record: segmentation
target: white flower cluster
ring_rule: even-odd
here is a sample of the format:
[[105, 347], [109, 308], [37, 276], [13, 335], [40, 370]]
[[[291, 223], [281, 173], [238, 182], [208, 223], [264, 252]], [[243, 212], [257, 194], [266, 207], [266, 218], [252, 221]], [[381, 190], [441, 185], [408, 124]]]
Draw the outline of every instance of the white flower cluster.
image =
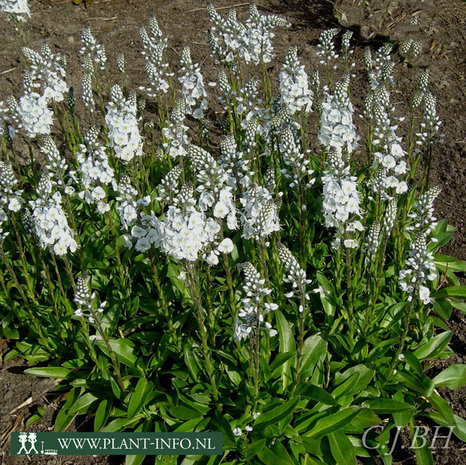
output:
[[[372, 143], [375, 148], [373, 167], [378, 174], [369, 184], [372, 190], [385, 199], [391, 199], [390, 190], [394, 190], [398, 195], [407, 191], [408, 187], [405, 181], [400, 181], [400, 177], [407, 173], [407, 165], [404, 159], [405, 152], [400, 144], [402, 139], [396, 135], [397, 125], [391, 125], [391, 119], [394, 109], [390, 102], [390, 93], [387, 88], [387, 83], [392, 81], [391, 72], [393, 63], [386, 53], [388, 49], [382, 47], [383, 52], [378, 52], [379, 57], [374, 70], [369, 54], [366, 57], [369, 75], [372, 89], [366, 99], [364, 113], [366, 118], [373, 121], [373, 138]], [[379, 63], [383, 63], [382, 69], [378, 70]], [[403, 117], [398, 119], [402, 121]]]
[[290, 186], [292, 188], [296, 187], [300, 188], [301, 183], [306, 176], [309, 178], [304, 186], [307, 188], [311, 187], [315, 183], [315, 178], [310, 178], [315, 171], [309, 168], [310, 161], [300, 149], [297, 144], [293, 133], [289, 126], [286, 126], [282, 131], [280, 141], [280, 149], [284, 163], [290, 167], [292, 171], [291, 175], [286, 168], [282, 170], [282, 174], [286, 177], [292, 179]]
[[77, 305], [77, 308], [74, 313], [75, 317], [86, 317], [90, 323], [95, 323], [94, 316], [103, 313], [106, 305], [106, 300], [99, 304], [95, 312], [92, 311], [92, 307], [97, 298], [95, 291], [91, 296], [88, 283], [89, 279], [87, 273], [83, 273], [76, 279], [76, 290], [74, 300]]
[[386, 207], [383, 220], [381, 226], [382, 233], [388, 238], [391, 234], [393, 230], [395, 224], [397, 211], [398, 207], [397, 206], [397, 198], [395, 197], [389, 201]]
[[105, 118], [108, 129], [108, 135], [111, 145], [115, 152], [115, 156], [125, 162], [132, 160], [136, 156], [142, 156], [142, 139], [139, 130], [136, 116], [137, 108], [135, 96], [134, 98], [125, 99], [119, 85], [114, 85], [111, 90], [111, 100], [107, 106], [107, 112]]
[[326, 92], [326, 96], [325, 100], [322, 104], [321, 124], [319, 129], [318, 138], [320, 142], [328, 151], [333, 148], [340, 152], [352, 153], [358, 145], [359, 137], [356, 132], [356, 128], [353, 122], [353, 107], [348, 96], [349, 76], [345, 75], [336, 85], [335, 94], [331, 95]]
[[64, 100], [65, 95], [70, 88], [66, 82], [66, 65], [63, 56], [54, 55], [51, 51], [48, 45], [44, 42], [39, 53], [27, 47], [23, 47], [22, 51], [24, 56], [31, 63], [29, 76], [32, 82], [32, 87], [37, 90], [41, 89], [41, 94], [49, 101], [60, 102]]
[[208, 107], [207, 96], [204, 85], [203, 77], [200, 71], [198, 64], [192, 62], [189, 45], [183, 49], [181, 60], [182, 69], [180, 71], [180, 75], [179, 80], [182, 86], [182, 93], [186, 106], [186, 113], [192, 115], [194, 118], [199, 119], [203, 118], [204, 114]]
[[[189, 158], [191, 162], [199, 184], [196, 191], [200, 192], [198, 203], [198, 208], [203, 212], [209, 212], [219, 224], [226, 220], [227, 229], [234, 230], [238, 228], [237, 211], [232, 191], [233, 180], [230, 174], [230, 170], [225, 170], [208, 152], [197, 146], [191, 145], [188, 149]], [[229, 253], [233, 248], [230, 238], [228, 243], [222, 242], [217, 249], [213, 249], [207, 258], [207, 261], [216, 264], [219, 259], [215, 256], [219, 253]]]
[[279, 87], [281, 100], [291, 115], [302, 110], [310, 112], [313, 100], [313, 93], [309, 87], [309, 83], [308, 76], [300, 62], [297, 55], [297, 46], [292, 46], [286, 56], [284, 65], [282, 67], [279, 76]]
[[405, 263], [407, 268], [399, 272], [399, 284], [401, 289], [409, 294], [408, 301], [411, 301], [414, 293], [417, 293], [419, 298], [423, 304], [428, 304], [432, 301], [429, 288], [425, 286], [426, 282], [435, 280], [437, 276], [433, 254], [427, 251], [426, 236], [423, 234], [419, 234], [414, 242], [410, 244], [410, 250]]
[[162, 143], [165, 152], [172, 158], [182, 157], [186, 156], [186, 147], [189, 142], [187, 134], [188, 128], [184, 123], [186, 112], [186, 105], [184, 99], [179, 99], [176, 103], [175, 107], [173, 108], [170, 120], [166, 122], [166, 126], [162, 129], [162, 133], [164, 140]]
[[[7, 218], [4, 209], [6, 209], [12, 212], [18, 212], [21, 208], [23, 202], [22, 197], [22, 190], [14, 190], [18, 183], [10, 163], [6, 161], [0, 161], [0, 216], [1, 214], [0, 223], [5, 222]], [[2, 236], [6, 238], [6, 235]]]
[[267, 118], [263, 108], [261, 107], [262, 101], [259, 97], [257, 89], [258, 84], [258, 80], [254, 77], [248, 80], [237, 96], [236, 101], [237, 102], [236, 111], [237, 115], [241, 116], [241, 126], [244, 130], [252, 120], [258, 117], [261, 118]]
[[265, 16], [260, 15], [254, 2], [250, 1], [250, 13], [246, 23], [246, 27], [243, 31], [242, 39], [243, 45], [240, 49], [241, 55], [247, 64], [251, 62], [257, 65], [262, 62], [267, 63], [273, 59], [273, 52], [272, 39], [274, 35], [272, 31], [275, 27], [289, 27], [291, 23], [274, 15]]
[[229, 172], [233, 175], [232, 179], [234, 187], [241, 186], [248, 186], [250, 183], [250, 177], [254, 174], [250, 170], [250, 161], [248, 157], [246, 157], [242, 151], [237, 150], [237, 146], [236, 141], [233, 135], [229, 134], [224, 137], [220, 142], [221, 155], [220, 160], [220, 164], [224, 170]]
[[156, 199], [164, 202], [171, 201], [173, 196], [178, 192], [178, 186], [183, 169], [183, 167], [180, 163], [173, 168], [166, 174], [157, 187], [159, 195]]
[[366, 238], [364, 245], [364, 250], [366, 255], [365, 259], [365, 263], [370, 263], [373, 258], [377, 252], [380, 244], [380, 237], [381, 229], [379, 221], [374, 221], [370, 227], [368, 232]]
[[[116, 199], [119, 202], [116, 208], [119, 215], [121, 224], [124, 230], [129, 231], [138, 218], [138, 205], [135, 199], [137, 192], [135, 188], [133, 187], [129, 178], [124, 174], [120, 176], [120, 181], [117, 188], [118, 196]], [[127, 247], [131, 249], [132, 243], [127, 235], [125, 238]]]
[[155, 17], [151, 16], [149, 26], [150, 36], [144, 27], [140, 28], [140, 33], [144, 49], [142, 53], [146, 61], [146, 69], [148, 76], [150, 87], [141, 87], [141, 89], [147, 92], [149, 96], [156, 98], [159, 94], [165, 94], [170, 88], [169, 79], [173, 74], [168, 71], [168, 64], [164, 59], [164, 52], [167, 46], [167, 40], [163, 35]]
[[80, 54], [82, 55], [84, 60], [83, 65], [87, 71], [93, 74], [93, 65], [91, 70], [87, 65], [86, 62], [89, 61], [96, 64], [100, 70], [104, 70], [106, 66], [107, 59], [105, 49], [102, 44], [98, 44], [93, 36], [89, 27], [88, 26], [83, 29], [81, 36], [81, 42], [82, 46], [80, 50]]
[[267, 16], [260, 15], [254, 2], [250, 2], [250, 13], [245, 25], [238, 21], [236, 15], [234, 8], [231, 9], [226, 20], [221, 17], [209, 1], [208, 6], [209, 18], [213, 25], [209, 32], [209, 45], [213, 53], [221, 62], [232, 63], [238, 54], [247, 63], [251, 63], [258, 64], [262, 62], [267, 63], [271, 61], [273, 57], [273, 47], [271, 41], [274, 35], [272, 29], [276, 27], [289, 26], [289, 23], [285, 20], [273, 15]]
[[243, 264], [243, 270], [245, 277], [245, 283], [242, 288], [247, 297], [241, 299], [243, 305], [239, 311], [238, 316], [235, 324], [234, 337], [237, 341], [249, 337], [255, 333], [258, 328], [260, 330], [263, 323], [266, 329], [271, 337], [275, 336], [277, 333], [268, 322], [264, 322], [264, 315], [277, 309], [278, 305], [274, 303], [263, 303], [264, 296], [271, 294], [271, 290], [265, 287], [265, 280], [260, 278], [260, 274], [251, 263], [247, 262]]
[[85, 106], [91, 114], [93, 112], [95, 107], [95, 103], [93, 95], [92, 82], [92, 75], [88, 72], [84, 72], [82, 79], [82, 99]]
[[[142, 217], [142, 227], [132, 227], [132, 235], [137, 238], [135, 248], [140, 251], [148, 250], [151, 246], [160, 247], [163, 252], [172, 257], [179, 260], [196, 261], [215, 240], [220, 231], [220, 224], [212, 218], [207, 218], [205, 213], [197, 210], [191, 188], [191, 202], [185, 203], [187, 199], [182, 200], [184, 205], [171, 205], [160, 222], [154, 215]], [[179, 197], [187, 196], [187, 192], [182, 190]]]
[[332, 28], [321, 33], [319, 39], [317, 55], [320, 59], [320, 63], [328, 66], [332, 60], [338, 58], [338, 55], [335, 51], [334, 37], [340, 30], [336, 28]]
[[68, 164], [66, 160], [62, 157], [54, 141], [50, 135], [47, 135], [42, 138], [39, 145], [41, 152], [45, 155], [47, 162], [47, 171], [60, 187], [63, 187], [65, 183], [65, 177], [68, 170]]
[[[437, 136], [441, 125], [441, 121], [436, 112], [436, 98], [431, 92], [427, 91], [424, 95], [423, 99], [424, 103], [423, 120], [420, 126], [420, 132], [416, 134], [418, 139], [416, 142], [417, 145], [423, 145], [427, 143], [431, 145], [433, 144], [435, 136]], [[440, 136], [440, 140], [442, 141], [442, 136]]]
[[191, 183], [183, 186], [171, 205], [160, 219], [156, 217], [154, 212], [147, 214], [137, 213], [138, 205], [148, 205], [144, 198], [132, 204], [135, 209], [130, 230], [130, 235], [127, 239], [127, 245], [134, 248], [140, 252], [145, 252], [153, 246], [160, 249], [168, 255], [178, 260], [196, 261], [201, 258], [207, 261], [212, 266], [219, 264], [218, 256], [222, 253], [230, 253], [234, 247], [231, 239], [225, 238], [218, 242], [221, 230], [220, 217], [221, 204], [227, 206], [231, 200], [231, 193], [227, 190], [220, 190], [220, 199], [215, 206], [214, 210], [215, 218], [208, 215], [207, 209], [212, 206], [208, 201], [207, 191], [202, 192], [197, 205], [194, 195], [194, 190]]
[[106, 190], [107, 186], [112, 185], [113, 189], [116, 190], [116, 183], [114, 177], [114, 172], [108, 162], [108, 157], [104, 147], [97, 142], [98, 130], [92, 127], [85, 139], [86, 144], [80, 144], [76, 157], [79, 164], [78, 168], [83, 189], [77, 195], [90, 205], [96, 204], [98, 212], [102, 214], [109, 211], [110, 207], [107, 201], [107, 194]]
[[40, 196], [35, 200], [31, 200], [29, 203], [32, 209], [32, 213], [34, 230], [38, 238], [39, 244], [44, 249], [48, 248], [56, 255], [66, 255], [68, 251], [73, 252], [77, 251], [78, 246], [74, 238], [74, 234], [68, 223], [66, 216], [61, 204], [62, 198], [59, 192], [52, 193], [52, 184], [47, 174], [42, 174], [37, 191]]
[[375, 54], [375, 58], [373, 60], [369, 46], [364, 51], [364, 60], [369, 79], [369, 82], [371, 89], [376, 89], [381, 83], [385, 84], [394, 82], [391, 72], [393, 67], [393, 62], [391, 59], [391, 53], [394, 46], [390, 44], [386, 44], [378, 49]]
[[360, 195], [357, 188], [358, 186], [356, 177], [350, 175], [349, 166], [346, 166], [339, 152], [331, 152], [322, 177], [323, 187], [323, 207], [326, 227], [330, 227], [337, 228], [336, 238], [332, 245], [336, 250], [340, 247], [342, 237], [346, 248], [356, 248], [358, 244], [357, 240], [351, 237], [352, 233], [356, 231], [362, 231], [363, 227], [360, 221], [354, 218], [361, 216], [360, 201]]
[[46, 135], [50, 133], [50, 128], [53, 123], [53, 113], [48, 106], [48, 98], [39, 94], [36, 92], [30, 92], [21, 97], [17, 106], [17, 115], [20, 126], [26, 133], [28, 137], [33, 138], [39, 135]]
[[[295, 290], [297, 290], [304, 295], [304, 300], [309, 301], [310, 297], [308, 293], [306, 293], [306, 286], [312, 282], [311, 280], [307, 279], [305, 270], [300, 265], [289, 249], [279, 242], [278, 247], [278, 254], [280, 258], [289, 274], [283, 279], [292, 285], [293, 290], [285, 294], [286, 298], [291, 298], [294, 296]], [[304, 311], [303, 305], [301, 303], [298, 309], [300, 313]]]
[[[197, 260], [199, 252], [215, 240], [216, 236], [220, 231], [220, 224], [212, 218], [207, 218], [205, 213], [198, 211], [194, 204], [186, 204], [183, 206], [170, 206], [167, 213], [164, 218], [162, 229], [166, 240], [162, 247], [167, 253], [175, 258], [182, 259], [184, 258], [190, 261]], [[191, 198], [195, 202], [194, 197]]]
[[26, 17], [30, 17], [30, 11], [27, 0], [0, 0], [0, 11], [8, 15], [8, 19], [12, 18], [13, 19], [22, 22], [26, 22]]
[[242, 237], [248, 239], [254, 238], [259, 240], [265, 238], [273, 232], [280, 229], [278, 213], [278, 207], [271, 194], [267, 189], [256, 184], [252, 183], [249, 187], [243, 194], [240, 200], [242, 207], [240, 214], [242, 226], [243, 226]]
[[345, 67], [347, 71], [351, 68], [355, 67], [357, 63], [353, 62], [350, 62], [351, 56], [353, 55], [354, 51], [353, 49], [350, 49], [350, 39], [351, 39], [353, 35], [353, 31], [348, 30], [343, 34], [342, 39], [341, 52]]
[[433, 231], [437, 224], [436, 218], [434, 215], [434, 202], [441, 191], [441, 187], [438, 186], [431, 188], [418, 197], [418, 198], [414, 204], [412, 212], [407, 215], [414, 221], [414, 224], [407, 226], [406, 230], [420, 232], [427, 236]]
[[228, 63], [232, 63], [241, 44], [241, 36], [245, 27], [237, 19], [235, 8], [231, 8], [226, 20], [218, 13], [210, 2], [207, 2], [207, 9], [209, 18], [213, 25], [213, 26], [208, 32], [208, 42], [212, 52], [219, 61]]
[[8, 109], [4, 101], [0, 101], [0, 136], [7, 134], [7, 124], [9, 120], [8, 111]]

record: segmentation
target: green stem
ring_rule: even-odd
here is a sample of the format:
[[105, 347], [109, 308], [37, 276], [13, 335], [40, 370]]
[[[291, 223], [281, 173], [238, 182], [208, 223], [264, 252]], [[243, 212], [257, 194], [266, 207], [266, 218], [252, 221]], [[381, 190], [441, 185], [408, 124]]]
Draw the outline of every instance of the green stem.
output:
[[37, 304], [35, 297], [33, 286], [31, 281], [26, 260], [21, 238], [15, 216], [14, 217], [14, 213], [11, 217], [12, 222], [15, 232], [17, 240], [18, 247], [20, 255], [23, 272], [25, 278], [28, 291], [31, 301], [35, 304]]
[[154, 253], [151, 249], [148, 254], [152, 273], [152, 278], [156, 288], [160, 301], [162, 308], [163, 313], [168, 323], [170, 333], [172, 337], [174, 343], [178, 350], [181, 350], [181, 342], [179, 339], [173, 324], [173, 320], [169, 311], [167, 301], [160, 280], [155, 261]]
[[206, 294], [208, 314], [209, 326], [209, 334], [210, 342], [213, 347], [215, 346], [215, 321], [213, 313], [211, 293], [212, 289], [211, 283], [212, 284], [210, 272], [210, 265], [207, 265], [206, 274]]
[[6, 266], [15, 283], [16, 286], [23, 300], [25, 305], [29, 308], [29, 302], [18, 279], [14, 270], [9, 261], [9, 260], [6, 255], [3, 248], [3, 244], [0, 244], [0, 255]]
[[391, 378], [394, 373], [395, 368], [399, 360], [399, 358], [403, 350], [405, 343], [409, 327], [410, 319], [414, 304], [414, 299], [416, 291], [416, 287], [415, 287], [407, 312], [402, 334], [397, 350], [391, 362], [386, 378], [386, 382], [389, 382]]
[[214, 400], [218, 402], [219, 397], [218, 393], [212, 365], [210, 359], [210, 352], [207, 341], [207, 336], [204, 323], [204, 318], [199, 291], [198, 283], [194, 276], [193, 266], [190, 262], [186, 262], [186, 266], [190, 283], [192, 297], [196, 308], [197, 316], [201, 337], [204, 359], [206, 366], [207, 372], [212, 388]]
[[99, 317], [91, 306], [89, 308], [91, 312], [93, 318], [96, 324], [98, 332], [104, 341], [110, 356], [112, 364], [116, 374], [118, 382], [123, 393], [126, 390], [117, 360], [116, 355], [111, 346], [108, 338], [101, 324]]

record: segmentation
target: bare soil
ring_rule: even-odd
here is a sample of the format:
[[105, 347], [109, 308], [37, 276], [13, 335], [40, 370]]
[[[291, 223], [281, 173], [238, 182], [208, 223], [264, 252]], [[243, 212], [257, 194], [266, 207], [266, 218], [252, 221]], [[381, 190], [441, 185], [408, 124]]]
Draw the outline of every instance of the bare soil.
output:
[[[421, 46], [420, 56], [408, 62], [400, 55], [394, 57], [399, 62], [394, 73], [398, 91], [391, 96], [399, 114], [406, 114], [417, 85], [420, 69], [428, 67], [431, 71], [431, 88], [437, 96], [437, 111], [443, 123], [445, 143], [434, 150], [431, 185], [440, 184], [443, 189], [436, 203], [437, 218], [445, 218], [458, 229], [453, 239], [442, 252], [466, 260], [464, 203], [466, 197], [464, 112], [465, 102], [465, 30], [466, 4], [460, 0], [366, 1], [364, 9], [357, 0], [340, 0], [333, 2], [326, 0], [257, 0], [259, 11], [285, 16], [293, 25], [288, 29], [277, 31], [275, 41], [277, 58], [283, 57], [291, 44], [298, 44], [300, 57], [309, 72], [317, 61], [317, 39], [324, 29], [343, 26], [354, 30], [355, 59], [361, 64], [364, 46], [378, 47], [388, 40], [402, 41], [409, 37], [418, 40]], [[36, 49], [46, 40], [53, 50], [63, 52], [68, 56], [69, 74], [76, 89], [81, 89], [79, 60], [80, 34], [85, 25], [90, 25], [93, 34], [105, 44], [109, 61], [115, 72], [115, 82], [119, 82], [115, 62], [118, 52], [124, 51], [133, 89], [145, 84], [145, 71], [138, 30], [141, 25], [146, 25], [150, 14], [154, 14], [169, 40], [170, 63], [177, 63], [183, 47], [189, 43], [194, 60], [202, 64], [207, 81], [217, 79], [204, 35], [209, 25], [204, 0], [97, 0], [87, 9], [82, 5], [74, 5], [71, 0], [29, 0], [32, 16], [29, 22], [31, 47]], [[50, 431], [62, 400], [61, 395], [53, 391], [54, 383], [48, 380], [33, 378], [22, 373], [26, 366], [22, 360], [14, 359], [0, 365], [0, 462], [5, 465], [34, 464], [48, 465], [63, 464], [123, 464], [123, 457], [9, 457], [9, 432], [14, 431]], [[21, 96], [21, 65], [18, 44], [13, 38], [11, 26], [0, 17], [0, 101], [10, 94]], [[463, 313], [454, 313], [450, 325], [454, 335], [452, 345], [457, 355], [441, 365], [465, 362], [465, 318]], [[435, 464], [465, 464], [464, 445], [455, 439], [448, 449], [434, 450]], [[465, 417], [465, 389], [454, 391], [442, 388], [441, 393], [457, 415]], [[247, 17], [248, 3], [240, 0], [213, 0], [214, 5], [226, 14], [230, 6], [237, 5], [239, 19]], [[412, 450], [399, 448], [395, 454], [394, 464], [414, 465]], [[352, 82], [355, 96], [363, 96], [367, 86], [363, 72], [357, 72]], [[45, 407], [45, 414], [39, 422], [26, 428], [25, 423], [39, 405]], [[93, 425], [80, 418], [72, 426], [73, 430], [87, 431]], [[1, 341], [1, 355], [13, 347], [13, 341]], [[409, 25], [409, 18], [414, 15], [419, 19], [419, 26]], [[356, 109], [363, 107], [361, 100], [354, 102]], [[274, 71], [279, 71], [280, 59], [274, 65]]]

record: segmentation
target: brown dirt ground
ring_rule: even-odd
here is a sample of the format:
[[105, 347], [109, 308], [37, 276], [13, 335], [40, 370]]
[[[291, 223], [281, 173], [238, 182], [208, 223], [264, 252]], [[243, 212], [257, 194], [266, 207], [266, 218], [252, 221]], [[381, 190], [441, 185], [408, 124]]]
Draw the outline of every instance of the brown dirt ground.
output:
[[[437, 217], [446, 219], [457, 228], [457, 233], [443, 252], [466, 260], [464, 210], [466, 194], [464, 146], [465, 136], [463, 123], [465, 99], [464, 75], [466, 5], [460, 0], [439, 0], [399, 1], [379, 0], [367, 1], [364, 11], [356, 0], [340, 0], [336, 2], [325, 0], [256, 0], [260, 11], [284, 16], [293, 24], [289, 29], [276, 31], [275, 43], [278, 60], [274, 63], [274, 71], [279, 70], [280, 62], [290, 44], [298, 44], [300, 57], [309, 71], [316, 62], [317, 38], [324, 29], [343, 25], [354, 30], [355, 59], [360, 63], [364, 47], [381, 45], [386, 39], [401, 40], [407, 37], [417, 38], [421, 43], [421, 56], [413, 62], [404, 64], [401, 56], [395, 58], [399, 63], [394, 74], [398, 91], [392, 97], [400, 115], [406, 113], [418, 82], [419, 68], [429, 67], [431, 71], [431, 87], [437, 96], [437, 111], [443, 123], [445, 143], [434, 151], [432, 184], [440, 184], [444, 188], [436, 203]], [[112, 69], [119, 51], [124, 51], [129, 75], [134, 89], [146, 82], [138, 30], [141, 25], [146, 25], [150, 14], [154, 13], [169, 40], [170, 63], [177, 63], [183, 46], [191, 45], [193, 59], [202, 63], [206, 81], [216, 79], [205, 38], [208, 22], [204, 0], [95, 0], [90, 8], [75, 5], [69, 0], [29, 0], [32, 16], [30, 22], [30, 45], [36, 50], [45, 39], [54, 51], [64, 51], [69, 59], [69, 74], [76, 89], [80, 89], [78, 56], [80, 33], [84, 25], [89, 24], [97, 39], [104, 42]], [[122, 457], [9, 457], [9, 431], [48, 431], [62, 399], [51, 391], [54, 384], [47, 380], [32, 378], [21, 373], [26, 368], [22, 360], [14, 359], [0, 365], [0, 461], [4, 464], [122, 464]], [[11, 26], [0, 17], [0, 100], [11, 94], [20, 96], [21, 69], [17, 44], [12, 39]], [[466, 362], [464, 331], [466, 324], [463, 314], [455, 313], [450, 324], [454, 333], [453, 346], [458, 355], [443, 364]], [[458, 440], [447, 450], [434, 451], [435, 464], [464, 464], [464, 450]], [[442, 393], [458, 416], [465, 416], [464, 389], [454, 392], [443, 388]], [[217, 9], [237, 5], [240, 20], [247, 16], [247, 2], [230, 0], [213, 0]], [[38, 405], [44, 406], [46, 411], [41, 421], [26, 428], [24, 423]], [[404, 449], [397, 452], [394, 464], [414, 464], [411, 454]], [[364, 95], [360, 91], [365, 88], [364, 73], [359, 72], [353, 80], [354, 95]], [[408, 26], [408, 18], [413, 14], [419, 16], [419, 27]], [[72, 428], [85, 431], [87, 424], [82, 420]], [[355, 101], [355, 108], [361, 108], [362, 101]], [[6, 352], [7, 343], [3, 342], [1, 353]]]

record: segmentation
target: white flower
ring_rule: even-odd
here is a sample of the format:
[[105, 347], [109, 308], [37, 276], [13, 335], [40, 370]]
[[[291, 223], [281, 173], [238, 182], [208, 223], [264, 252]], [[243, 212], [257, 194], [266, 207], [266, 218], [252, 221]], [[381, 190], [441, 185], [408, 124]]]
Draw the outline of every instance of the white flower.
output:
[[218, 201], [214, 208], [214, 212], [213, 213], [215, 217], [220, 218], [224, 218], [229, 212], [229, 210], [225, 203], [221, 201]]
[[12, 197], [9, 202], [8, 204], [8, 208], [10, 211], [17, 212], [21, 209], [21, 204], [18, 198], [16, 197]]
[[140, 252], [144, 252], [150, 249], [151, 245], [150, 241], [146, 238], [148, 237], [143, 237], [139, 239], [138, 239], [135, 245], [135, 249], [139, 251]]
[[217, 250], [221, 253], [225, 253], [227, 254], [233, 251], [234, 246], [232, 241], [228, 238], [226, 238], [218, 245]]
[[212, 250], [206, 258], [206, 262], [210, 265], [213, 266], [217, 265], [219, 261], [218, 257], [213, 250]]
[[358, 244], [358, 242], [356, 240], [352, 239], [347, 239], [345, 240], [344, 241], [344, 246], [347, 248], [356, 248]]
[[419, 297], [422, 302], [427, 305], [428, 304], [432, 302], [432, 300], [430, 297], [430, 290], [426, 287], [422, 285], [420, 285], [419, 288]]

